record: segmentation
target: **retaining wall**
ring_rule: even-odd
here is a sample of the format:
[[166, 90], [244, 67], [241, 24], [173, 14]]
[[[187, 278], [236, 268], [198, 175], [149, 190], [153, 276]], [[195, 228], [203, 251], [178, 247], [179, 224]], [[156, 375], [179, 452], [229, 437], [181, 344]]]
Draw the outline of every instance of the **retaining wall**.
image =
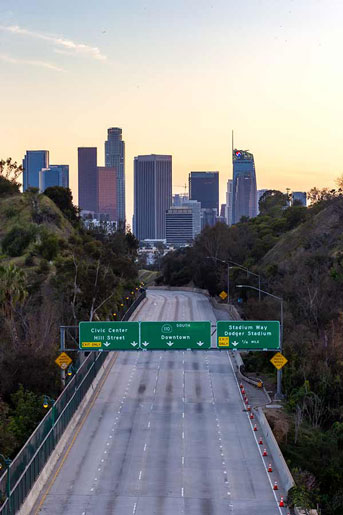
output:
[[283, 488], [287, 491], [295, 485], [295, 483], [287, 464], [282, 454], [274, 435], [266, 417], [261, 407], [256, 410], [256, 413], [260, 428], [264, 436], [264, 440], [268, 446], [276, 468], [278, 472]]

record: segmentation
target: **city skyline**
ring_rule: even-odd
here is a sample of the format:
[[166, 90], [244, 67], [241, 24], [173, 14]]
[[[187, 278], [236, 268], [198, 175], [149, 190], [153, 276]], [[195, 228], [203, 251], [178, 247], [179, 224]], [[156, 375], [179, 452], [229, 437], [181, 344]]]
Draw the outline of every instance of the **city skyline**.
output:
[[100, 166], [105, 165], [102, 154], [105, 131], [111, 126], [121, 127], [126, 141], [126, 190], [127, 220], [130, 224], [133, 208], [133, 156], [151, 153], [173, 155], [174, 191], [181, 191], [190, 170], [220, 170], [220, 203], [225, 202], [226, 182], [232, 176], [231, 153], [231, 129], [235, 128], [236, 146], [253, 152], [257, 166], [259, 188], [307, 191], [312, 187], [334, 187], [336, 178], [342, 174], [341, 121], [340, 95], [343, 71], [337, 66], [343, 17], [343, 5], [335, 0], [330, 5], [306, 0], [281, 2], [249, 0], [242, 5], [222, 0], [189, 2], [166, 0], [163, 4], [150, 0], [143, 3], [133, 0], [120, 4], [107, 0], [91, 5], [82, 3], [83, 23], [75, 24], [82, 6], [78, 0], [71, 4], [64, 0], [48, 7], [40, 0], [28, 11], [23, 0], [2, 0], [0, 33], [2, 70], [3, 125], [1, 158], [11, 157], [20, 163], [26, 149], [49, 149], [55, 161], [70, 164], [70, 186], [77, 204], [77, 147], [97, 146]]

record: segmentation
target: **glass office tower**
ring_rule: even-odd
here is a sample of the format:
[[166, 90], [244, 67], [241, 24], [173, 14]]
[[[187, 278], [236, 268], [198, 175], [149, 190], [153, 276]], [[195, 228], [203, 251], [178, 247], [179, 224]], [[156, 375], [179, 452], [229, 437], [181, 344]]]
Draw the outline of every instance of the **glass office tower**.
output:
[[233, 149], [233, 180], [232, 203], [232, 223], [238, 223], [242, 216], [252, 218], [257, 216], [257, 193], [255, 167], [253, 154], [243, 150]]
[[39, 173], [39, 188], [42, 193], [49, 187], [58, 186], [66, 188], [70, 187], [69, 186], [69, 165], [50, 165], [49, 168], [42, 169]]
[[139, 240], [150, 239], [165, 239], [166, 235], [166, 211], [172, 206], [172, 156], [168, 155], [146, 155], [134, 157], [134, 231], [135, 235]]
[[216, 209], [219, 214], [219, 171], [208, 172], [204, 172], [190, 172], [189, 177], [189, 200], [196, 200], [201, 203], [201, 209]]
[[39, 173], [41, 170], [49, 167], [49, 151], [45, 150], [31, 150], [26, 152], [26, 154], [23, 160], [23, 191], [26, 191], [28, 188], [33, 187], [39, 188]]
[[98, 183], [97, 160], [97, 147], [78, 147], [78, 199], [80, 209], [88, 211], [97, 212], [98, 206]]
[[117, 197], [116, 201], [117, 209], [117, 221], [125, 222], [126, 217], [125, 208], [125, 143], [122, 139], [122, 128], [113, 127], [108, 129], [108, 138], [105, 142], [105, 166], [108, 168], [115, 168], [117, 171]]
[[117, 221], [117, 172], [116, 168], [102, 167], [98, 167], [98, 211], [99, 213], [108, 215], [109, 220], [113, 221]]

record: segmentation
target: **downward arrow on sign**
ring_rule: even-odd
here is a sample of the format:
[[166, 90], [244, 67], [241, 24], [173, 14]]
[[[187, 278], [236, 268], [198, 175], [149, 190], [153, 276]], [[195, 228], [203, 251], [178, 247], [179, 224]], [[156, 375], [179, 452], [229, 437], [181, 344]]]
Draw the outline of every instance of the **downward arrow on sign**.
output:
[[141, 343], [143, 344], [142, 345], [146, 346], [145, 347], [149, 345], [150, 342], [145, 341]]
[[197, 345], [202, 346], [204, 343], [205, 342], [199, 341], [198, 340]]
[[104, 342], [104, 344], [107, 348], [110, 344], [110, 342]]
[[138, 342], [134, 342], [136, 341], [132, 342], [131, 341], [131, 345], [134, 347], [138, 345]]
[[172, 346], [173, 344], [173, 342], [169, 342], [171, 341], [167, 342], [168, 347], [169, 346]]
[[231, 345], [237, 346], [239, 342], [235, 341], [231, 343], [233, 344]]

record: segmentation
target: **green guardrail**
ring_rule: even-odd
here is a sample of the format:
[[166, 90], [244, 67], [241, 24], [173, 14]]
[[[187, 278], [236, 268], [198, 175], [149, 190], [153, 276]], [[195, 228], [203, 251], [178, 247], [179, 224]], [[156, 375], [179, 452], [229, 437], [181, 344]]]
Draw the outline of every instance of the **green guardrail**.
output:
[[[0, 479], [0, 485], [1, 499], [6, 499], [0, 507], [0, 515], [12, 515], [17, 512], [28, 494], [41, 471], [55, 448], [68, 424], [76, 411], [108, 355], [104, 353], [94, 354], [88, 356], [78, 371], [65, 388], [55, 403], [41, 422], [19, 453], [14, 459], [8, 469]], [[11, 498], [5, 498], [8, 481], [7, 473], [10, 473]], [[51, 413], [54, 408], [55, 413]]]

